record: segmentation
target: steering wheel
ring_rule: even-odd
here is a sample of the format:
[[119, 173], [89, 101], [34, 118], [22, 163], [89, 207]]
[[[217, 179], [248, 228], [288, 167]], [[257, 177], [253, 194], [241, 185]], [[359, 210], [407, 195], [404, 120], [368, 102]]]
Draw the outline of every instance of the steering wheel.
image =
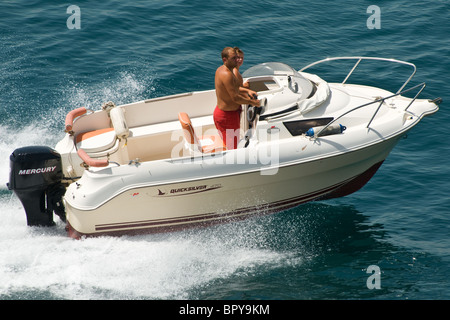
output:
[[247, 111], [247, 118], [248, 122], [253, 122], [255, 120], [257, 112], [255, 109], [256, 107], [249, 105]]
[[[261, 101], [261, 103], [260, 107], [256, 107], [251, 105], [248, 106], [247, 111], [247, 118], [248, 122], [252, 122], [256, 119], [256, 115], [261, 114], [263, 107], [265, 107], [267, 103], [267, 99], [265, 98], [264, 97]], [[257, 99], [257, 96], [256, 95], [252, 96], [256, 99]]]

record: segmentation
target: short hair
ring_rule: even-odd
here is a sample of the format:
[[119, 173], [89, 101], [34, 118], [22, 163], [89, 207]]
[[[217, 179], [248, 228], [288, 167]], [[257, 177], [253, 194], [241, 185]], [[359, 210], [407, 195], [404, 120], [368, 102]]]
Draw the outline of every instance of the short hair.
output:
[[234, 48], [230, 47], [226, 47], [222, 50], [221, 55], [222, 59], [225, 58], [227, 58], [228, 60], [230, 50], [233, 50], [234, 52]]
[[235, 47], [233, 48], [237, 54], [244, 54], [244, 53], [239, 47]]

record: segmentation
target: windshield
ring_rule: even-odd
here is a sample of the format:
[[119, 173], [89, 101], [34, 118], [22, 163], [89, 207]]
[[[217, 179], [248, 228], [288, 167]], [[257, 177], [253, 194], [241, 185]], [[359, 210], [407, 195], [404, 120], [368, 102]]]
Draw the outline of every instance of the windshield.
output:
[[252, 67], [245, 71], [242, 75], [245, 78], [269, 76], [288, 76], [289, 80], [289, 88], [294, 92], [301, 95], [301, 99], [306, 99], [313, 91], [313, 86], [311, 82], [294, 69], [288, 65], [283, 63], [277, 62], [269, 62], [256, 65]]
[[292, 76], [298, 74], [298, 72], [288, 65], [283, 63], [275, 62], [270, 62], [268, 63], [263, 63], [252, 67], [245, 71], [242, 76], [246, 78], [259, 76], [282, 75], [290, 75]]

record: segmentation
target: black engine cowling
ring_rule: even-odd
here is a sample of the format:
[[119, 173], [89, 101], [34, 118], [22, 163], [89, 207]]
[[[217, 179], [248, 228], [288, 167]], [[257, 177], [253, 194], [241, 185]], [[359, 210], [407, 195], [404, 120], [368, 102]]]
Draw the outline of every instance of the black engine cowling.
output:
[[65, 211], [62, 199], [65, 192], [65, 188], [61, 182], [63, 177], [61, 157], [60, 154], [51, 148], [44, 146], [30, 146], [15, 149], [10, 157], [10, 179], [7, 185], [10, 190], [13, 190], [20, 200], [26, 212], [27, 218], [27, 224], [30, 226], [51, 226], [55, 225], [53, 218], [53, 211], [65, 222]]

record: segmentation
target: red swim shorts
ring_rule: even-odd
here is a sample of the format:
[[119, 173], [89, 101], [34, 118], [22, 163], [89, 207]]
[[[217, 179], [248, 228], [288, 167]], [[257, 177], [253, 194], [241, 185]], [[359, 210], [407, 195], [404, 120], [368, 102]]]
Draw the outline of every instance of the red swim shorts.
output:
[[220, 109], [216, 106], [213, 114], [214, 122], [216, 127], [220, 133], [224, 142], [225, 142], [227, 149], [236, 149], [239, 140], [240, 134], [240, 118], [242, 107], [235, 111], [224, 111]]

